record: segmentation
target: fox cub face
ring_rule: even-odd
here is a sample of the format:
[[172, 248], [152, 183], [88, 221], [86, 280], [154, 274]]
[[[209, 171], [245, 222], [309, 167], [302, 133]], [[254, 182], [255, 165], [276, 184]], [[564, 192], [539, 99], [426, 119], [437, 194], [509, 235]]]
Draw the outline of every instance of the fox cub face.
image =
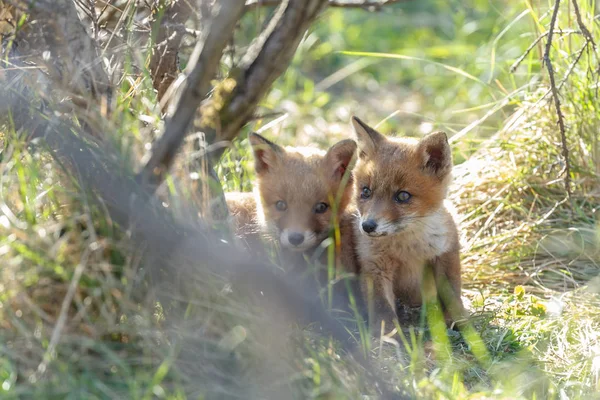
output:
[[452, 165], [451, 151], [445, 132], [437, 132], [430, 134], [419, 140], [408, 138], [387, 138], [354, 116], [352, 120], [357, 139], [359, 155], [355, 172], [356, 202], [360, 215], [360, 225], [362, 233], [375, 237], [391, 235], [416, 227], [434, 223], [426, 218], [434, 215], [442, 206], [450, 180]]
[[326, 152], [320, 150], [307, 148], [283, 148], [253, 132], [249, 137], [254, 155], [258, 192], [261, 199], [265, 225], [271, 236], [278, 238], [282, 246], [293, 250], [302, 251], [315, 247], [328, 237], [332, 224], [332, 212], [340, 213], [345, 209], [351, 199], [353, 182], [351, 173], [357, 146], [356, 142], [349, 139], [338, 142]]

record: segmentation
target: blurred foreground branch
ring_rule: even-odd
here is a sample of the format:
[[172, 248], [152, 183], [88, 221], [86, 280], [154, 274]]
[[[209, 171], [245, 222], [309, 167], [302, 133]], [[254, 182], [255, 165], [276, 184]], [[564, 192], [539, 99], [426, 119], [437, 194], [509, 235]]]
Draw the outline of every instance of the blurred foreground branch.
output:
[[[229, 77], [236, 81], [234, 90], [224, 100], [224, 105], [215, 117], [204, 115], [200, 118], [211, 127], [204, 126], [208, 143], [218, 140], [229, 141], [236, 137], [243, 126], [252, 118], [255, 108], [274, 82], [287, 68], [304, 34], [310, 25], [327, 5], [326, 0], [287, 0], [282, 2], [266, 28], [252, 44], [241, 62], [240, 67], [232, 70]], [[237, 1], [221, 1], [209, 28], [203, 27], [203, 35], [198, 40], [181, 94], [172, 99], [170, 107], [171, 114], [168, 118], [164, 134], [153, 146], [151, 158], [138, 176], [138, 181], [148, 185], [155, 190], [161, 183], [171, 167], [177, 149], [185, 137], [200, 104], [208, 94], [210, 82], [214, 75], [226, 44], [232, 38], [235, 26], [245, 9], [244, 3]], [[154, 84], [159, 86], [159, 96], [168, 97], [168, 91], [164, 87], [160, 74], [156, 72]], [[173, 5], [167, 12], [167, 17], [181, 18], [183, 6]], [[205, 163], [210, 173], [213, 167]], [[176, 58], [175, 48], [170, 48]], [[160, 93], [160, 87], [164, 89], [164, 93]], [[222, 148], [214, 153], [220, 154]]]
[[47, 71], [55, 82], [61, 84], [63, 88], [68, 90], [70, 95], [77, 94], [84, 100], [90, 96], [105, 103], [105, 111], [112, 98], [112, 87], [97, 50], [96, 44], [88, 34], [78, 15], [75, 5], [72, 0], [37, 0], [26, 2], [28, 12], [31, 20], [36, 21], [35, 25], [25, 32], [17, 31], [17, 42], [27, 42], [32, 46], [30, 55], [35, 57], [40, 64], [46, 65]]
[[[47, 116], [38, 116], [38, 121], [29, 121], [38, 127], [36, 140], [43, 140], [53, 157], [79, 178], [78, 182], [89, 195], [109, 212], [111, 219], [131, 234], [131, 248], [145, 249], [144, 268], [155, 288], [161, 288], [162, 300], [167, 305], [169, 300], [189, 301], [195, 288], [210, 275], [230, 278], [236, 296], [266, 298], [266, 304], [278, 306], [284, 312], [269, 314], [270, 326], [262, 326], [264, 335], [267, 330], [297, 322], [306, 323], [317, 322], [325, 334], [337, 339], [344, 349], [364, 368], [368, 377], [380, 390], [384, 399], [403, 398], [392, 394], [357, 346], [356, 342], [350, 339], [345, 327], [324, 309], [316, 287], [294, 272], [280, 273], [266, 260], [249, 261], [248, 255], [220, 239], [218, 234], [209, 230], [201, 221], [177, 221], [150, 192], [136, 184], [130, 171], [123, 170], [123, 163], [117, 155], [109, 152], [101, 145], [92, 145], [83, 139], [85, 134], [75, 134], [76, 128], [58, 119]], [[0, 99], [0, 110], [12, 109], [12, 104], [6, 104], [7, 99]], [[334, 291], [333, 297], [334, 304], [339, 304], [345, 297]], [[192, 354], [194, 349], [181, 348], [182, 356]], [[209, 361], [196, 358], [194, 362], [201, 364]], [[173, 332], [180, 331], [176, 325]]]

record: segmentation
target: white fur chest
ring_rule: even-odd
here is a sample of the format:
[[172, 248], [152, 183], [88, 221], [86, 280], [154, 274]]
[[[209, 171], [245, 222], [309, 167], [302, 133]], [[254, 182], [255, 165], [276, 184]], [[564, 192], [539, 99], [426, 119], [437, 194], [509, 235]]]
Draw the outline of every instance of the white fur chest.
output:
[[403, 265], [422, 264], [426, 261], [442, 254], [449, 250], [452, 241], [449, 235], [449, 215], [443, 207], [437, 212], [414, 223], [405, 230], [395, 235], [380, 237], [371, 237], [361, 232], [360, 226], [356, 226], [357, 234], [357, 250], [362, 263], [374, 264], [384, 267], [388, 264]]

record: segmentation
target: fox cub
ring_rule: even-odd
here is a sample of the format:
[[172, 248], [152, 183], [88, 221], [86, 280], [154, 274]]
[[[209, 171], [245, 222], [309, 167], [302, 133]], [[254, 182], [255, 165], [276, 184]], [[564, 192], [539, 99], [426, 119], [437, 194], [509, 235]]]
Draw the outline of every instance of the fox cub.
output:
[[332, 232], [334, 215], [338, 220], [342, 238], [341, 242], [340, 261], [345, 271], [356, 273], [358, 269], [355, 252], [353, 224], [348, 208], [352, 198], [353, 184], [353, 177], [351, 172], [354, 162], [357, 145], [355, 141], [350, 139], [340, 141], [326, 151], [312, 148], [281, 147], [258, 134], [252, 133], [249, 138], [253, 150], [256, 174], [255, 193], [227, 193], [226, 198], [228, 206], [236, 224], [236, 234], [246, 240], [249, 247], [260, 246], [260, 238], [264, 237], [279, 242], [283, 252], [292, 257], [294, 252], [299, 256], [312, 254]]
[[418, 307], [438, 296], [445, 310], [447, 322], [452, 318], [458, 322], [465, 316], [461, 298], [461, 271], [458, 232], [452, 217], [443, 204], [451, 178], [452, 162], [451, 150], [445, 132], [432, 133], [419, 140], [408, 138], [387, 138], [354, 116], [352, 120], [358, 144], [359, 155], [355, 171], [355, 192], [358, 215], [355, 221], [357, 253], [361, 266], [361, 287], [365, 296], [371, 296], [374, 316], [391, 329], [398, 316], [396, 312], [397, 302], [407, 307]]

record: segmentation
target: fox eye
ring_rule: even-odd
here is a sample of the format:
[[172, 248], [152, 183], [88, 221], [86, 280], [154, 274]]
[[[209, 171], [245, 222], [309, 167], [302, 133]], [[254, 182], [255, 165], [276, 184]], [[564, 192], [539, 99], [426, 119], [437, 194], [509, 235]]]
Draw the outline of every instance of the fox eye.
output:
[[400, 191], [395, 194], [394, 199], [397, 203], [405, 203], [409, 201], [412, 196], [409, 192], [404, 191]]
[[325, 202], [320, 202], [315, 205], [314, 210], [315, 213], [320, 214], [325, 213], [329, 207], [328, 204], [324, 203]]
[[287, 210], [287, 203], [284, 201], [280, 200], [275, 203], [275, 206], [278, 211], [282, 211], [282, 212]]
[[371, 197], [372, 191], [368, 187], [364, 186], [362, 189], [361, 194], [362, 195], [360, 195], [362, 199], [367, 199]]

